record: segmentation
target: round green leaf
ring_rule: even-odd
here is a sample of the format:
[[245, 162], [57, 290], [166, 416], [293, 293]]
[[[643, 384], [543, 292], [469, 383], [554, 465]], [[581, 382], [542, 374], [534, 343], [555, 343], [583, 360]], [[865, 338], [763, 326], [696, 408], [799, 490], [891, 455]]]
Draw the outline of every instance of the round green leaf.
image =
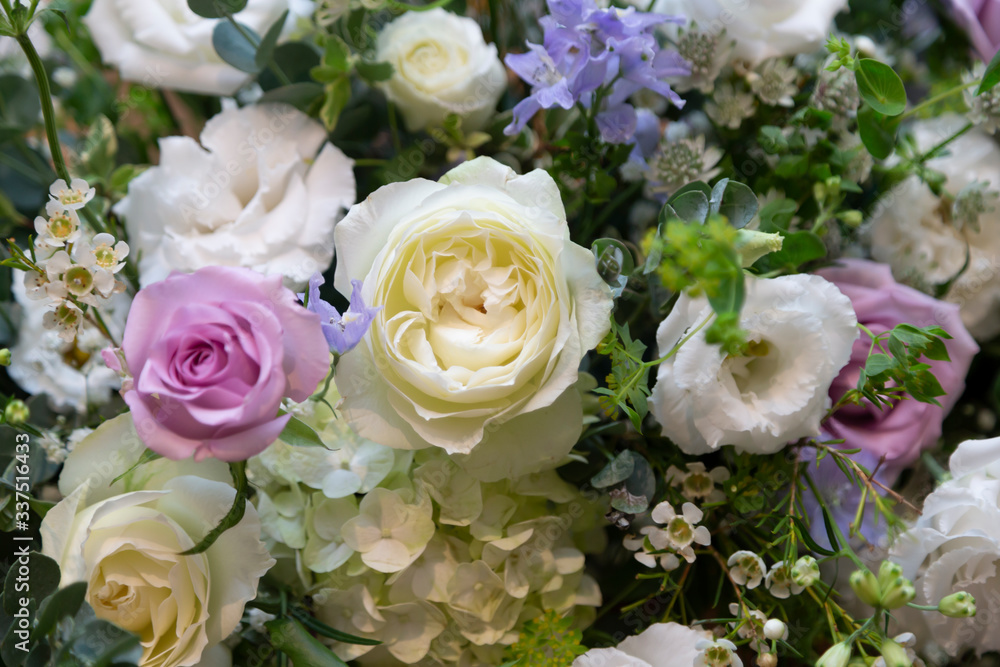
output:
[[872, 59], [860, 59], [856, 75], [859, 92], [861, 96], [875, 111], [890, 116], [900, 115], [906, 108], [906, 93], [902, 81], [892, 68], [885, 64]]
[[241, 24], [240, 28], [228, 21], [223, 21], [216, 24], [212, 38], [213, 46], [218, 54], [225, 62], [242, 71], [253, 74], [259, 73], [262, 68], [256, 64], [256, 56], [260, 38], [252, 29]]

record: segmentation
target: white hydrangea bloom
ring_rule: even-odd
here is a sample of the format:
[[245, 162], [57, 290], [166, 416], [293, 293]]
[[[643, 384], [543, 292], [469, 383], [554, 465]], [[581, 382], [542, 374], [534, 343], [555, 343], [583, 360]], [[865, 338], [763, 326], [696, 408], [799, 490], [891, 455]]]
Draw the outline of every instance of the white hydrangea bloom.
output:
[[435, 531], [430, 500], [424, 496], [409, 503], [401, 493], [383, 488], [377, 488], [366, 494], [359, 505], [359, 515], [345, 522], [340, 530], [345, 543], [360, 554], [365, 565], [379, 572], [398, 572], [412, 563], [423, 551]]

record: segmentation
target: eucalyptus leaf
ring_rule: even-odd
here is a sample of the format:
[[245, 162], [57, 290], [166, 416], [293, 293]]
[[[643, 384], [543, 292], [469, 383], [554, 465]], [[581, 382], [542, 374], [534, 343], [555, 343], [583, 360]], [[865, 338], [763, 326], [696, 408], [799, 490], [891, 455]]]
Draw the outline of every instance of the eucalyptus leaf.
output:
[[688, 222], [704, 222], [708, 216], [710, 209], [710, 202], [708, 197], [702, 192], [695, 190], [691, 190], [681, 194], [671, 200], [670, 204], [681, 220]]
[[905, 88], [899, 76], [890, 66], [873, 59], [859, 59], [856, 74], [859, 94], [875, 111], [890, 116], [895, 116], [900, 114], [905, 110], [907, 101]]
[[62, 618], [75, 615], [85, 600], [88, 585], [86, 581], [80, 581], [68, 585], [44, 599], [39, 608], [35, 627], [32, 631], [31, 640], [36, 642], [49, 633]]
[[[31, 551], [26, 556], [20, 555], [16, 550], [10, 555], [11, 565], [6, 574], [3, 595], [3, 611], [11, 617], [21, 608], [20, 598], [29, 596], [31, 609], [36, 609], [39, 601], [47, 597], [57, 589], [60, 579], [60, 570], [58, 564], [52, 559], [38, 552]], [[27, 558], [27, 563], [22, 563], [21, 558]], [[31, 596], [26, 595], [29, 591]]]
[[714, 211], [725, 216], [733, 227], [741, 229], [747, 225], [757, 213], [759, 208], [757, 197], [747, 185], [736, 181], [727, 180], [725, 186], [722, 190], [717, 205], [715, 198], [715, 192], [713, 191], [712, 207]]
[[391, 63], [385, 62], [358, 61], [356, 65], [356, 70], [360, 76], [370, 83], [376, 83], [387, 80], [393, 75], [394, 69]]
[[299, 82], [273, 89], [265, 92], [258, 102], [263, 103], [273, 103], [278, 102], [288, 104], [301, 110], [305, 111], [324, 95], [324, 89], [321, 84], [310, 82]]
[[623, 482], [630, 477], [635, 469], [636, 463], [636, 454], [630, 450], [625, 450], [619, 454], [591, 479], [591, 485], [597, 488], [606, 488]]
[[859, 111], [857, 117], [860, 137], [865, 147], [871, 155], [877, 159], [885, 159], [892, 153], [895, 147], [896, 140], [897, 124], [875, 110], [871, 106], [865, 105]]
[[252, 74], [258, 74], [263, 68], [256, 63], [256, 55], [261, 39], [252, 29], [242, 24], [238, 27], [229, 21], [219, 21], [213, 30], [212, 39], [213, 46], [222, 60], [240, 70]]
[[228, 15], [234, 14], [245, 8], [248, 4], [248, 0], [188, 0], [188, 7], [195, 13], [204, 18], [223, 18]]
[[260, 69], [265, 68], [272, 59], [279, 38], [286, 23], [289, 12], [287, 8], [282, 14], [269, 28], [261, 40], [255, 56], [255, 64]]

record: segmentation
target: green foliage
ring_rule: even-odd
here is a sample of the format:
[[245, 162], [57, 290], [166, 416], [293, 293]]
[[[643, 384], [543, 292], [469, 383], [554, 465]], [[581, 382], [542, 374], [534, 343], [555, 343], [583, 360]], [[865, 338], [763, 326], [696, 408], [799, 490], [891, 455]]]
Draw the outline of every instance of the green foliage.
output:
[[841, 403], [847, 401], [858, 404], [863, 396], [877, 406], [888, 406], [906, 394], [918, 401], [938, 405], [937, 397], [946, 394], [928, 364], [920, 360], [921, 356], [932, 361], [950, 361], [944, 340], [952, 337], [938, 325], [920, 328], [910, 324], [901, 324], [890, 330], [874, 337], [866, 364], [860, 373], [857, 387], [847, 393]]
[[650, 394], [648, 379], [650, 364], [641, 360], [647, 348], [643, 342], [632, 339], [628, 324], [620, 325], [612, 318], [611, 329], [597, 349], [598, 353], [611, 357], [612, 371], [606, 378], [607, 387], [599, 387], [594, 391], [601, 395], [600, 404], [603, 410], [613, 418], [617, 418], [620, 411], [627, 414], [636, 430], [641, 431], [642, 421], [648, 413], [647, 399]]
[[234, 14], [244, 9], [248, 3], [248, 0], [188, 0], [188, 5], [191, 10], [200, 16], [207, 18], [222, 18], [228, 15]]
[[241, 71], [253, 74], [259, 73], [262, 67], [257, 64], [257, 51], [261, 41], [260, 36], [249, 27], [234, 21], [219, 21], [213, 30], [212, 41], [213, 47], [222, 60]]
[[986, 68], [979, 86], [976, 91], [977, 96], [989, 91], [1000, 82], [1000, 50], [992, 58]]
[[650, 464], [643, 456], [632, 450], [624, 450], [591, 479], [591, 484], [596, 488], [619, 487], [611, 491], [612, 496], [611, 505], [614, 509], [631, 514], [638, 514], [647, 510], [656, 489], [656, 477]]
[[556, 611], [548, 611], [524, 625], [517, 642], [509, 648], [505, 654], [505, 659], [515, 661], [518, 667], [569, 667], [577, 657], [585, 653], [587, 649], [582, 643], [582, 633], [573, 627], [573, 617], [561, 617]]
[[873, 59], [858, 59], [856, 72], [859, 93], [864, 100], [876, 111], [887, 116], [895, 116], [900, 114], [906, 109], [906, 92], [901, 79], [891, 67]]
[[339, 658], [327, 647], [315, 638], [297, 621], [291, 618], [280, 618], [265, 623], [271, 643], [274, 648], [288, 655], [295, 664], [309, 665], [311, 667], [346, 667], [346, 663]]

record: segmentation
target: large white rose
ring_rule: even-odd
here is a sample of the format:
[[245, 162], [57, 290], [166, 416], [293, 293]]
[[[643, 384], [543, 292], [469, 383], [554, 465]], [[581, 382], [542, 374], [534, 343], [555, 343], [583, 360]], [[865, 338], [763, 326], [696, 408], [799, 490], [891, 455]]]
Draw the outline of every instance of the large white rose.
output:
[[476, 21], [437, 8], [426, 12], [408, 12], [386, 25], [377, 38], [376, 59], [391, 63], [394, 68], [393, 76], [381, 85], [388, 98], [399, 107], [408, 130], [413, 131], [441, 124], [448, 114], [455, 113], [463, 118], [463, 131], [479, 130], [489, 121], [506, 86], [506, 75], [495, 45], [487, 44]]
[[819, 50], [831, 32], [835, 15], [848, 7], [848, 0], [657, 0], [653, 7], [654, 12], [682, 16], [697, 24], [699, 30], [718, 34], [725, 30], [724, 39], [736, 41], [733, 56], [755, 64], [770, 57], [787, 56]]
[[696, 630], [686, 626], [671, 622], [654, 624], [638, 635], [628, 637], [615, 648], [592, 649], [574, 661], [572, 667], [692, 667], [699, 652], [695, 647], [699, 640], [712, 639], [711, 632], [704, 630]]
[[48, 512], [42, 524], [43, 553], [59, 562], [62, 572], [61, 586], [82, 580], [88, 583], [86, 599], [99, 617], [138, 634], [143, 648], [143, 667], [221, 667], [219, 645], [239, 623], [246, 602], [255, 597], [259, 578], [274, 564], [260, 539], [261, 528], [255, 509], [249, 504], [241, 522], [224, 533], [204, 554], [180, 556], [219, 523], [233, 502], [234, 494], [226, 465], [213, 460], [176, 462], [162, 459], [141, 466], [111, 486], [108, 482], [129, 469], [144, 449], [128, 413], [103, 424], [72, 450], [58, 484], [65, 498]]
[[[146, 87], [172, 89], [211, 95], [233, 95], [251, 76], [224, 62], [212, 46], [212, 34], [218, 20], [200, 17], [189, 8], [186, 0], [95, 0], [84, 20], [104, 61], [118, 68], [123, 79], [142, 83]], [[237, 20], [262, 35], [288, 9], [292, 9], [288, 22], [292, 26], [297, 19], [294, 11], [304, 8], [298, 1], [290, 8], [289, 0], [249, 0], [246, 8], [234, 15]]]
[[268, 274], [282, 274], [288, 287], [300, 289], [313, 273], [327, 269], [333, 258], [333, 227], [356, 197], [352, 161], [326, 140], [324, 127], [301, 112], [287, 105], [260, 105], [227, 110], [209, 120], [201, 135], [201, 145], [186, 136], [170, 137], [160, 140], [160, 163], [131, 181], [127, 196], [115, 206], [115, 212], [125, 217], [132, 253], [138, 253], [142, 286], [164, 279], [173, 270], [190, 272], [209, 265], [243, 266]]
[[[1000, 332], [1000, 208], [994, 200], [978, 218], [978, 226], [958, 223], [953, 219], [951, 202], [940, 199], [915, 175], [909, 177], [882, 197], [871, 215], [872, 255], [879, 261], [889, 264], [898, 280], [911, 283], [931, 293], [935, 285], [946, 283], [954, 278], [965, 264], [968, 250], [969, 266], [949, 289], [944, 299], [960, 306], [963, 322], [976, 339], [987, 340]], [[947, 178], [943, 190], [952, 198], [977, 182], [995, 192], [1000, 190], [1000, 150], [992, 136], [978, 129], [973, 129], [949, 144], [947, 155], [927, 161], [925, 166], [943, 173]], [[948, 115], [916, 123], [912, 132], [920, 150], [928, 150], [962, 128], [967, 121], [958, 115]]]
[[583, 407], [576, 387], [579, 361], [608, 331], [612, 299], [610, 288], [599, 278], [592, 253], [570, 241], [568, 225], [556, 182], [542, 169], [521, 176], [490, 158], [481, 157], [449, 171], [439, 183], [421, 179], [385, 186], [351, 209], [334, 234], [339, 255], [334, 284], [341, 293], [350, 294], [352, 280], [362, 280], [365, 303], [382, 307], [362, 343], [339, 361], [336, 380], [344, 399], [342, 412], [359, 434], [383, 445], [407, 449], [437, 446], [457, 455], [466, 468], [491, 481], [558, 464], [579, 438]]
[[[685, 452], [696, 456], [733, 444], [737, 450], [761, 454], [775, 452], [798, 438], [819, 435], [820, 421], [829, 405], [828, 390], [842, 367], [849, 361], [854, 340], [858, 337], [857, 320], [851, 302], [833, 284], [815, 275], [797, 275], [768, 279], [747, 277], [745, 302], [739, 326], [748, 332], [749, 348], [747, 355], [733, 358], [705, 340], [705, 327], [681, 346], [675, 355], [660, 365], [650, 401], [650, 411], [663, 426], [663, 432]], [[691, 298], [683, 294], [657, 331], [659, 354], [665, 355], [693, 328], [708, 320], [713, 312], [705, 297]]]
[[970, 592], [976, 601], [977, 615], [971, 618], [950, 618], [938, 613], [922, 614], [929, 631], [917, 634], [923, 639], [931, 639], [953, 657], [971, 648], [978, 653], [1000, 650], [1000, 635], [996, 631], [996, 619], [1000, 609], [1000, 471], [1000, 438], [962, 442], [951, 456], [949, 468], [952, 478], [942, 484], [926, 498], [921, 515], [913, 526], [897, 540], [893, 547], [891, 558], [903, 567], [905, 576], [913, 581], [917, 592], [916, 604], [935, 605], [944, 597], [960, 590]]

